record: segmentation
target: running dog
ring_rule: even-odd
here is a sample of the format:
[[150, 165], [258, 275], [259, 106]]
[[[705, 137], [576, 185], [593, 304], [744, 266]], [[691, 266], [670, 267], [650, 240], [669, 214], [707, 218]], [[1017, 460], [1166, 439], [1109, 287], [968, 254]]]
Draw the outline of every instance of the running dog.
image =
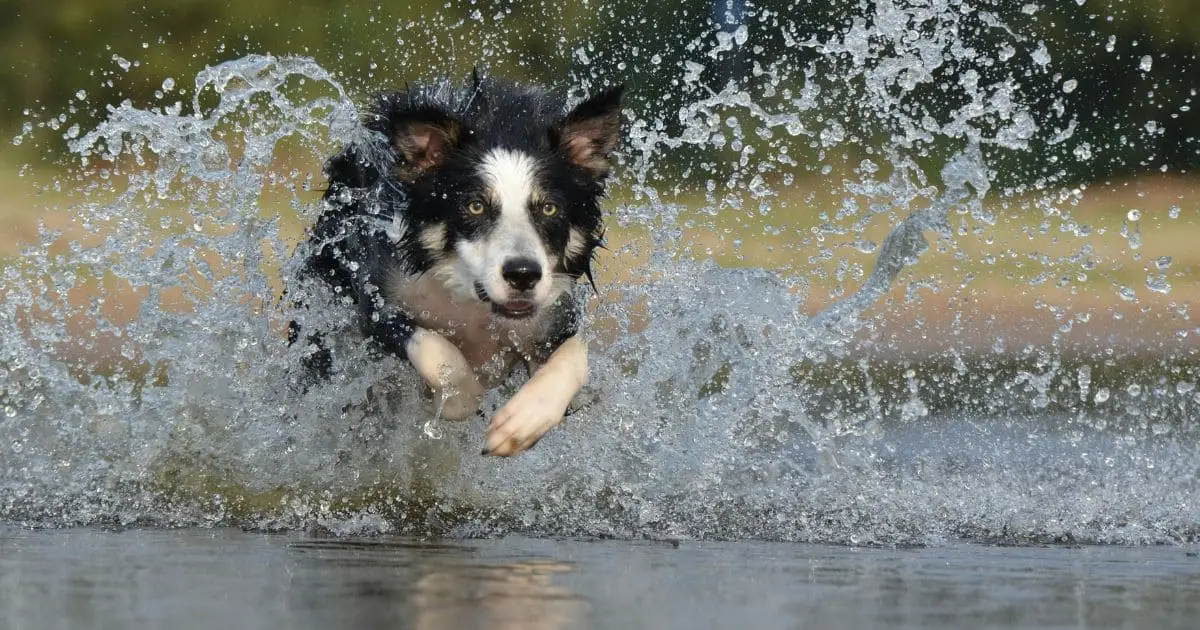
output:
[[[327, 283], [341, 302], [354, 306], [361, 333], [383, 350], [407, 359], [429, 386], [443, 419], [462, 420], [477, 414], [485, 391], [503, 381], [519, 362], [526, 366], [530, 379], [494, 414], [486, 431], [483, 454], [507, 456], [520, 453], [561, 422], [572, 400], [588, 380], [587, 345], [580, 335], [581, 307], [572, 290], [583, 276], [592, 281], [590, 263], [604, 233], [600, 205], [612, 167], [612, 154], [621, 139], [620, 87], [602, 91], [568, 109], [565, 98], [544, 89], [475, 76], [466, 86], [433, 83], [379, 96], [363, 118], [367, 139], [349, 143], [325, 165], [328, 184], [322, 212], [310, 234], [301, 274]], [[331, 364], [319, 333], [307, 337], [316, 350], [309, 363], [327, 371]], [[293, 323], [288, 338], [299, 340], [300, 327]]]

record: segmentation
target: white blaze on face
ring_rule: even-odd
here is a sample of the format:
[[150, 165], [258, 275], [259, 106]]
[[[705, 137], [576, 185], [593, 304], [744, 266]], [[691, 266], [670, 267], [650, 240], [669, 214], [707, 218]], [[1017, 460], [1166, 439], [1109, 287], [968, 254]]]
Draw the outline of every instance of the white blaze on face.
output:
[[510, 288], [501, 275], [501, 269], [506, 261], [523, 258], [536, 260], [542, 271], [542, 277], [533, 290], [533, 300], [543, 305], [551, 298], [552, 270], [545, 245], [533, 224], [530, 209], [538, 193], [536, 161], [525, 153], [506, 149], [495, 149], [486, 155], [481, 162], [479, 174], [486, 188], [490, 203], [499, 210], [499, 215], [492, 230], [480, 241], [460, 241], [457, 245], [458, 253], [473, 277], [483, 284], [490, 298], [502, 302], [511, 299]]

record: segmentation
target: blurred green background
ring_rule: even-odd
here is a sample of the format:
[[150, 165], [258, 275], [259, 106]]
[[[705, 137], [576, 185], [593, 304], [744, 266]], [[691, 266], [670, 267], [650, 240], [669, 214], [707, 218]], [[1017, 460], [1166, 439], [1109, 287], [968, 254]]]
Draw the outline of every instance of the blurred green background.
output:
[[[236, 2], [205, 0], [2, 0], [0, 10], [0, 129], [14, 134], [23, 122], [66, 114], [84, 126], [103, 115], [105, 106], [129, 99], [138, 106], [163, 101], [154, 96], [168, 76], [181, 88], [165, 102], [188, 96], [191, 79], [203, 67], [253, 52], [312, 56], [358, 95], [437, 75], [464, 75], [479, 63], [503, 73], [561, 85], [570, 73], [575, 82], [627, 83], [633, 109], [660, 112], [669, 126], [674, 108], [686, 101], [678, 86], [679, 65], [688, 59], [705, 64], [705, 80], [717, 89], [728, 80], [752, 82], [752, 67], [790, 56], [798, 71], [778, 78], [778, 89], [798, 89], [806, 79], [798, 66], [816, 53], [786, 42], [826, 38], [865, 12], [857, 3], [790, 1], [649, 3], [626, 0], [606, 2], [457, 2], [351, 3], [316, 0]], [[1077, 136], [1098, 148], [1091, 160], [1065, 163], [1072, 180], [1089, 181], [1159, 168], [1180, 171], [1195, 169], [1200, 151], [1200, 108], [1195, 92], [1200, 83], [1200, 0], [1103, 1], [1022, 3], [1015, 2], [982, 3], [977, 9], [993, 12], [1032, 47], [1043, 40], [1052, 54], [1051, 71], [1061, 79], [1078, 81], [1068, 105], [1078, 124]], [[791, 24], [788, 29], [755, 28], [737, 56], [713, 63], [694, 42], [727, 27], [725, 16], [774, 15], [773, 22]], [[1021, 89], [1038, 112], [1047, 112], [1062, 93], [1039, 87], [1036, 72]], [[1002, 33], [960, 33], [966, 46]], [[1147, 133], [1143, 126], [1152, 119], [1168, 133]], [[1141, 69], [1139, 60], [1148, 55], [1153, 62], [1149, 70]]]

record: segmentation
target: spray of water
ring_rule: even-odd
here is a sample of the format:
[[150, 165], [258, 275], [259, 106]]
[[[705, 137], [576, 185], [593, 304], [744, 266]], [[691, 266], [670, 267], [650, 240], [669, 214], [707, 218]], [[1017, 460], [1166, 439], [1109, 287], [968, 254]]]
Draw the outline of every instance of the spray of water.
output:
[[[199, 73], [190, 105], [144, 110], [123, 102], [91, 131], [67, 134], [78, 165], [69, 228], [43, 231], [40, 244], [5, 269], [0, 298], [0, 520], [36, 525], [115, 524], [202, 525], [475, 535], [509, 532], [554, 535], [748, 538], [866, 543], [929, 543], [948, 539], [1158, 542], [1195, 538], [1200, 527], [1191, 373], [1164, 358], [1157, 377], [1114, 371], [1102, 351], [1080, 360], [1053, 346], [980, 358], [962, 348], [914, 364], [872, 356], [873, 333], [890, 314], [868, 315], [930, 246], [996, 225], [996, 182], [1041, 220], [1088, 235], [1062, 208], [1084, 192], [1057, 188], [1058, 171], [1047, 164], [1004, 180], [996, 165], [1072, 139], [1070, 117], [1034, 115], [1017, 74], [1050, 65], [1045, 45], [1016, 34], [994, 15], [951, 2], [866, 4], [843, 28], [814, 35], [764, 10], [734, 28], [699, 35], [676, 71], [680, 108], [633, 112], [613, 225], [631, 244], [614, 243], [614, 256], [644, 260], [592, 301], [592, 401], [530, 453], [508, 460], [480, 458], [481, 425], [432, 422], [415, 374], [399, 360], [371, 356], [348, 335], [331, 382], [302, 387], [296, 369], [308, 348], [287, 346], [281, 329], [296, 313], [279, 295], [296, 262], [280, 215], [316, 216], [319, 178], [278, 166], [282, 157], [313, 164], [362, 131], [353, 100], [331, 74], [309, 59], [249, 55]], [[729, 215], [753, 216], [797, 264], [782, 271], [723, 267], [704, 255], [696, 236]], [[837, 155], [858, 155], [842, 182], [825, 181], [843, 203], [806, 234], [789, 238], [779, 225], [801, 150], [816, 154], [822, 177]], [[752, 29], [777, 32], [789, 54], [716, 87], [701, 76], [745, 47]], [[838, 260], [834, 236], [874, 256], [872, 272], [841, 258], [834, 277], [858, 287], [808, 318], [805, 300], [824, 263]], [[671, 202], [679, 154], [699, 156], [688, 170], [713, 171], [700, 201]], [[346, 327], [347, 312], [315, 310], [302, 315], [319, 326]], [[909, 279], [907, 297], [964, 283]], [[1044, 265], [1088, 265], [1088, 244]], [[1171, 291], [1161, 272], [1146, 281], [1152, 291]], [[493, 410], [520, 377], [484, 401]], [[879, 245], [867, 236], [882, 221], [889, 229]]]

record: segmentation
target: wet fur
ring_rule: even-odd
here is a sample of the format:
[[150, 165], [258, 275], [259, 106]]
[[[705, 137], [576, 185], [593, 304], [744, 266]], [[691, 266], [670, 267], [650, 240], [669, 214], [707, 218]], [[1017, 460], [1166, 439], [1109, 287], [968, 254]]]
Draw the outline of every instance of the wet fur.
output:
[[[360, 330], [382, 350], [408, 359], [427, 382], [444, 417], [457, 420], [475, 413], [484, 390], [503, 380], [518, 361], [528, 365], [531, 379], [491, 420], [484, 452], [508, 456], [528, 448], [560, 421], [571, 398], [587, 380], [586, 345], [579, 337], [580, 307], [571, 291], [581, 277], [591, 278], [590, 262], [603, 234], [600, 205], [620, 131], [620, 88], [599, 93], [568, 111], [564, 97], [536, 88], [476, 77], [465, 86], [417, 86], [378, 97], [363, 120], [368, 133], [327, 161], [325, 206], [304, 248], [303, 276], [329, 284], [339, 301], [355, 306]], [[328, 373], [333, 364], [320, 334], [291, 325], [290, 341], [305, 338], [317, 350], [307, 360], [312, 371]]]

